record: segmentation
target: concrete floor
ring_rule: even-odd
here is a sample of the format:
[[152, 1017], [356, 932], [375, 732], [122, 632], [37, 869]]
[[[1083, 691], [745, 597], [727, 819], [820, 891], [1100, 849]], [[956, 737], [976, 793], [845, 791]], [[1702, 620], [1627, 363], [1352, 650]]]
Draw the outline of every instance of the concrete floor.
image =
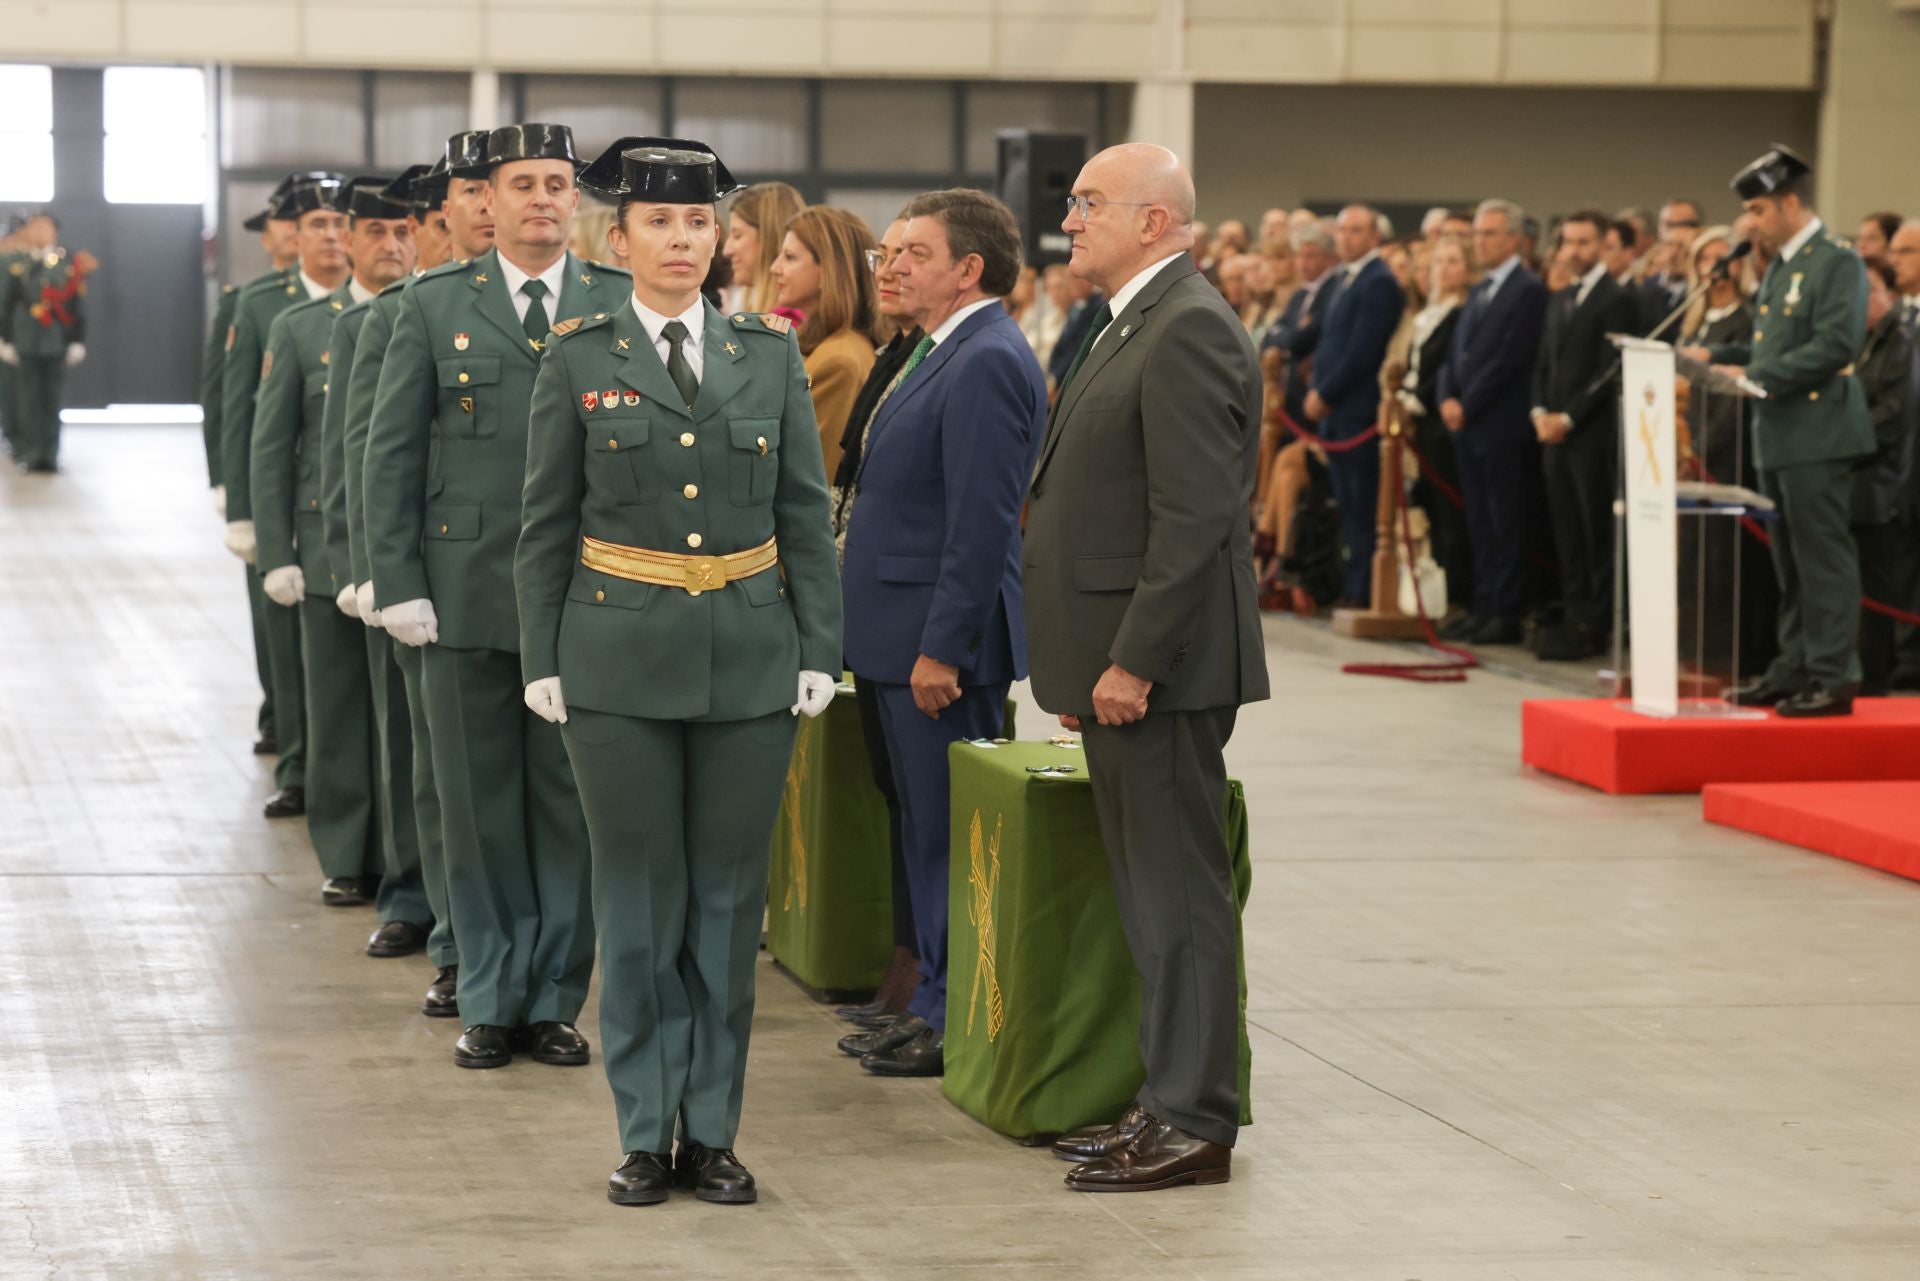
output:
[[934, 1082], [876, 1082], [831, 1048], [838, 1024], [771, 968], [764, 971], [741, 1153], [762, 1180], [759, 1207], [611, 1208], [603, 1179], [619, 1158], [601, 1069], [459, 1072], [448, 1059], [457, 1028], [415, 1014], [427, 963], [363, 957], [368, 913], [322, 909], [302, 826], [259, 817], [270, 770], [248, 752], [254, 700], [240, 573], [207, 506], [197, 429], [73, 429], [64, 476], [0, 481], [0, 1278], [714, 1277], [1048, 1276], [1578, 1281], [1769, 1277], [1904, 1281], [1920, 1276], [1920, 1017], [1920, 887], [1700, 823], [1693, 798], [1612, 800], [1519, 769], [1517, 705], [1541, 688], [1486, 674], [1438, 688], [1339, 675], [1339, 661], [1381, 652], [1281, 618], [1267, 632], [1277, 699], [1246, 712], [1229, 755], [1253, 805], [1256, 883], [1247, 918], [1258, 1124], [1244, 1135], [1230, 1186], [1149, 1196], [1079, 1197], [1060, 1188], [1061, 1164], [990, 1134], [944, 1103]]

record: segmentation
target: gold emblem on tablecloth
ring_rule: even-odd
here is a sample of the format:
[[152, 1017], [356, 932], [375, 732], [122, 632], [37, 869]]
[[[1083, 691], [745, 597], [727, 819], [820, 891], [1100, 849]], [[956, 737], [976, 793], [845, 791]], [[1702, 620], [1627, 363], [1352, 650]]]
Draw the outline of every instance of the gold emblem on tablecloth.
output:
[[976, 808], [970, 824], [969, 921], [975, 927], [978, 949], [976, 965], [968, 1003], [967, 1035], [972, 1036], [976, 1010], [984, 982], [987, 1017], [986, 1030], [989, 1043], [995, 1041], [1005, 1022], [1004, 997], [997, 978], [995, 963], [996, 939], [994, 921], [994, 904], [1001, 872], [1000, 851], [1004, 826], [1004, 815], [997, 816], [992, 841], [984, 843], [980, 812]]
[[791, 867], [782, 906], [782, 911], [793, 911], [797, 899], [799, 911], [807, 910], [808, 886], [802, 791], [809, 769], [809, 759], [814, 738], [812, 721], [803, 723], [797, 736], [787, 778], [784, 808], [789, 830], [788, 848]]

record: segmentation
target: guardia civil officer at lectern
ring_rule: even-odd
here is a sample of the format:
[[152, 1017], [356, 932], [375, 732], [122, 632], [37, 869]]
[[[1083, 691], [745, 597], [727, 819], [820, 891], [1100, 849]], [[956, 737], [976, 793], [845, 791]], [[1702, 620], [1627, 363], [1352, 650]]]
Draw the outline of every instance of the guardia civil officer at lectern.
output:
[[739, 188], [708, 148], [694, 141], [627, 138], [613, 146], [582, 174], [582, 185], [620, 202], [613, 238], [633, 270], [633, 295], [595, 315], [558, 325], [534, 386], [522, 529], [515, 563], [527, 705], [563, 728], [591, 836], [594, 912], [601, 935], [601, 1031], [626, 1160], [610, 1179], [609, 1199], [627, 1205], [659, 1203], [674, 1183], [708, 1202], [753, 1202], [755, 1181], [731, 1153], [740, 1116], [770, 844], [800, 712], [816, 716], [831, 700], [842, 651], [839, 586], [821, 449], [801, 355], [784, 317], [719, 312], [700, 296], [718, 239], [716, 201]]

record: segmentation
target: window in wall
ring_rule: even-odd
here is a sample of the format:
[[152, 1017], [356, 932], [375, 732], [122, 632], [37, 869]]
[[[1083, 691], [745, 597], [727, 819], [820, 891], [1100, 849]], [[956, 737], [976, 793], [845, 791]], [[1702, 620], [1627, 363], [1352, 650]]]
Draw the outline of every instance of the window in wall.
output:
[[52, 131], [52, 91], [50, 67], [42, 65], [0, 65], [0, 202], [41, 203], [54, 199], [54, 177]]
[[104, 196], [111, 203], [168, 204], [204, 204], [212, 179], [205, 74], [200, 68], [160, 67], [109, 67], [103, 74]]

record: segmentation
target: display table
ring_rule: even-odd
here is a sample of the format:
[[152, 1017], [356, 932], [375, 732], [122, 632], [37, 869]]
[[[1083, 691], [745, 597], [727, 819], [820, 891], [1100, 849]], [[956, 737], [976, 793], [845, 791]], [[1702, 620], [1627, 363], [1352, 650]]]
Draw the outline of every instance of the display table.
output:
[[[956, 744], [951, 750], [953, 796], [948, 989], [944, 1092], [960, 1109], [1003, 1134], [1025, 1140], [1045, 1138], [1083, 1125], [1114, 1122], [1134, 1098], [1145, 1077], [1138, 1044], [1140, 984], [1120, 923], [1083, 751], [1045, 741], [998, 745]], [[1241, 783], [1230, 781], [1226, 818], [1237, 896], [1243, 908], [1251, 886], [1248, 827]], [[1246, 976], [1242, 941], [1239, 981], [1241, 1122], [1250, 1123], [1250, 1046], [1246, 1031]], [[1071, 766], [1075, 772], [1061, 776], [1035, 775], [1028, 767]]]

